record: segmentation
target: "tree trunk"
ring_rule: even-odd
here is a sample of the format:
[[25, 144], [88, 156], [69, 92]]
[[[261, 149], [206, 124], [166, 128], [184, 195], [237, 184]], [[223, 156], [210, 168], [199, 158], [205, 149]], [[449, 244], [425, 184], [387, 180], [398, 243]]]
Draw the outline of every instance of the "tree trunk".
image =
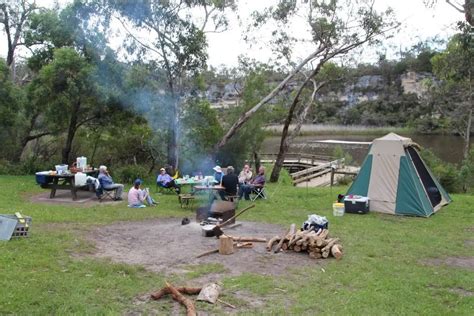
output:
[[280, 172], [283, 166], [284, 159], [289, 147], [289, 144], [287, 140], [288, 132], [293, 116], [294, 111], [299, 101], [299, 98], [302, 92], [307, 81], [305, 81], [300, 87], [297, 94], [294, 99], [289, 109], [288, 114], [285, 120], [284, 126], [282, 132], [280, 146], [276, 161], [274, 166], [272, 172], [270, 179], [270, 182], [277, 182], [279, 178]]
[[80, 103], [77, 103], [74, 107], [72, 112], [68, 129], [68, 132], [65, 145], [62, 151], [62, 162], [63, 164], [67, 164], [69, 163], [70, 155], [72, 149], [72, 145], [75, 135], [76, 129], [77, 131], [78, 116], [78, 112], [80, 107]]
[[[301, 85], [295, 97], [294, 98], [287, 115], [285, 121], [281, 139], [279, 152], [276, 161], [270, 178], [270, 182], [277, 182], [284, 162], [285, 156], [288, 151], [289, 147], [288, 135], [289, 127], [293, 118], [294, 112], [299, 101], [300, 96], [306, 85], [320, 70], [322, 66], [325, 62], [324, 59], [319, 62], [317, 66], [305, 80]], [[309, 107], [314, 99], [317, 90], [323, 86], [321, 85], [318, 87], [315, 85], [313, 93], [310, 100], [308, 102], [308, 106], [303, 110], [302, 115], [306, 116]], [[298, 130], [298, 132], [304, 118], [302, 117]]]
[[247, 121], [251, 118], [253, 114], [275, 97], [286, 85], [301, 69], [311, 61], [319, 56], [326, 48], [323, 44], [318, 49], [310, 54], [276, 87], [265, 97], [257, 104], [249, 110], [241, 115], [237, 121], [230, 128], [225, 134], [216, 146], [216, 151], [226, 145], [227, 143]]

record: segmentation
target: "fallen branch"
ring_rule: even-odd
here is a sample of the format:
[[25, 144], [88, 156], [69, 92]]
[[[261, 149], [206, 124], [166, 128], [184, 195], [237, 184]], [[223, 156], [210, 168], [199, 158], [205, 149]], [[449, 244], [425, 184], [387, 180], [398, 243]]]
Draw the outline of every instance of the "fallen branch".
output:
[[196, 256], [196, 258], [198, 258], [214, 253], [218, 253], [219, 249], [212, 249], [214, 250], [207, 251]]
[[245, 237], [229, 236], [230, 237], [235, 241], [246, 242], [267, 242], [267, 240], [266, 238], [250, 237]]
[[220, 299], [217, 299], [217, 301], [225, 305], [234, 309], [236, 309], [236, 306], [233, 305]]
[[187, 312], [187, 316], [196, 316], [196, 311], [194, 303], [190, 300], [184, 296], [175, 288], [169, 283], [165, 282], [166, 285], [170, 291], [174, 299], [186, 307]]
[[[199, 294], [199, 293], [201, 290], [201, 288], [186, 287], [176, 287], [176, 291], [177, 290], [181, 293], [190, 295]], [[155, 300], [157, 300], [167, 294], [171, 294], [171, 292], [169, 288], [167, 287], [165, 287], [160, 290], [156, 292], [151, 294], [151, 298]]]

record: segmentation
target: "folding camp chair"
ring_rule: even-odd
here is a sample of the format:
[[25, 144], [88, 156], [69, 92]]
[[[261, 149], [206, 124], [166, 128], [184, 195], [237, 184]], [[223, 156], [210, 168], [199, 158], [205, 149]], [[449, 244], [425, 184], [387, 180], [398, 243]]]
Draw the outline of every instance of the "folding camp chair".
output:
[[255, 186], [251, 193], [252, 194], [250, 197], [252, 201], [254, 201], [258, 198], [267, 199], [267, 196], [265, 191], [265, 187], [263, 186]]
[[100, 202], [102, 202], [107, 199], [107, 198], [115, 201], [115, 191], [118, 189], [114, 188], [112, 189], [107, 189], [103, 187], [102, 183], [99, 179], [99, 186], [96, 190], [96, 195], [98, 198]]

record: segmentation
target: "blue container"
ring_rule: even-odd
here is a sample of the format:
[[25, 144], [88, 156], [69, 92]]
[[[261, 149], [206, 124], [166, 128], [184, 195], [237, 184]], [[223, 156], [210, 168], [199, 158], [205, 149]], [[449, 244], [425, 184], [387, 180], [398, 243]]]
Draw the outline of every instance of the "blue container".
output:
[[53, 181], [51, 176], [49, 176], [49, 172], [38, 172], [34, 175], [36, 176], [36, 181], [39, 185], [51, 183]]

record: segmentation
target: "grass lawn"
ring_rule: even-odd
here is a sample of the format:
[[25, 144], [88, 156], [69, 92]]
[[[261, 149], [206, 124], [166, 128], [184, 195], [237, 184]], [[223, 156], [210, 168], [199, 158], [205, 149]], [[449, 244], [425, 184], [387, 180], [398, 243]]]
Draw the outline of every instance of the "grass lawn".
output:
[[[274, 277], [249, 274], [224, 278], [224, 299], [239, 307], [234, 312], [242, 314], [279, 314], [302, 315], [326, 314], [347, 315], [419, 314], [430, 315], [474, 315], [474, 197], [469, 195], [452, 195], [454, 202], [430, 218], [399, 217], [380, 214], [332, 216], [331, 205], [338, 193], [344, 193], [347, 187], [321, 188], [295, 188], [288, 184], [269, 184], [267, 190], [270, 198], [266, 201], [257, 201], [257, 208], [242, 215], [241, 219], [281, 224], [287, 227], [292, 223], [301, 224], [310, 213], [328, 216], [330, 232], [342, 240], [345, 254], [341, 261], [327, 260], [310, 268], [298, 268], [298, 259], [295, 255], [295, 266], [285, 275]], [[128, 209], [125, 202], [111, 206], [97, 204], [91, 207], [37, 204], [29, 203], [29, 196], [42, 192], [34, 183], [34, 177], [0, 176], [0, 214], [11, 214], [18, 211], [33, 218], [30, 238], [0, 242], [0, 314], [120, 314], [139, 311], [145, 314], [169, 314], [176, 311], [170, 299], [140, 303], [138, 299], [163, 286], [165, 278], [171, 281], [189, 280], [219, 268], [217, 255], [214, 266], [190, 267], [195, 270], [183, 276], [155, 274], [139, 266], [131, 266], [93, 258], [94, 246], [85, 238], [90, 231], [116, 221], [138, 221], [152, 218], [189, 216], [189, 211], [180, 208], [175, 195], [163, 195], [158, 197], [160, 204], [157, 208]], [[221, 314], [228, 310], [219, 305], [197, 303], [197, 309], [212, 314]], [[458, 267], [445, 263], [448, 258], [469, 258], [470, 266]], [[261, 304], [250, 304], [257, 299]], [[249, 203], [242, 201], [240, 208]]]

